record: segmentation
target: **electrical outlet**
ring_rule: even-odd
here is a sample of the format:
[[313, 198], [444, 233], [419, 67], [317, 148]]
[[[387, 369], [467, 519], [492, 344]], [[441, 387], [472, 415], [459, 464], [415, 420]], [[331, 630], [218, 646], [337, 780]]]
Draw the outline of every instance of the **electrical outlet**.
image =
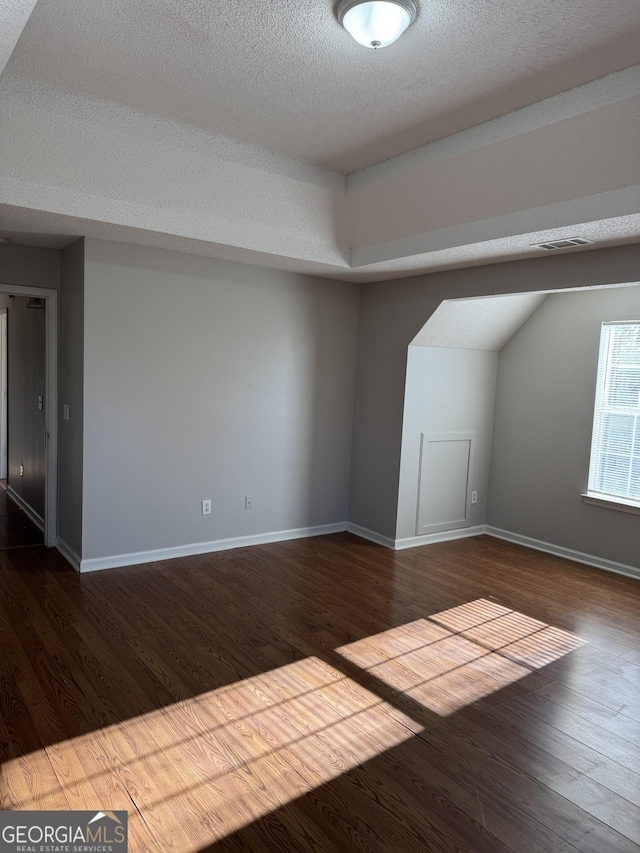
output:
[[245, 496], [245, 510], [252, 510], [253, 508], [253, 497], [251, 496]]
[[472, 491], [471, 496], [471, 504], [477, 504], [478, 500], [478, 491]]
[[211, 514], [212, 510], [212, 503], [211, 499], [206, 499], [201, 501], [201, 511], [203, 516]]
[[63, 404], [63, 420], [68, 421], [69, 421], [70, 417], [69, 404], [64, 403], [66, 404]]

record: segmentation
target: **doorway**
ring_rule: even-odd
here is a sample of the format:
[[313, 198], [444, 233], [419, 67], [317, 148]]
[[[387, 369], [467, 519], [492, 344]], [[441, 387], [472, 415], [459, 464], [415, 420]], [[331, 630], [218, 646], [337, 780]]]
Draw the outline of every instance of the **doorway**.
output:
[[[33, 530], [24, 521], [24, 514], [42, 531], [45, 547], [55, 546], [57, 541], [57, 471], [58, 363], [57, 359], [58, 293], [53, 289], [0, 284], [0, 293], [19, 299], [23, 325], [25, 316], [30, 318], [25, 335], [33, 335], [33, 328], [39, 329], [39, 339], [28, 341], [29, 351], [35, 346], [43, 350], [38, 354], [44, 362], [38, 375], [32, 374], [31, 365], [22, 381], [25, 387], [21, 391], [27, 401], [28, 419], [21, 421], [17, 411], [13, 416], [8, 390], [15, 378], [11, 376], [11, 365], [7, 368], [7, 352], [11, 344], [11, 304], [0, 318], [0, 471], [8, 480], [8, 492], [0, 493], [0, 540], [4, 523], [8, 532], [13, 523], [13, 531], [7, 540], [16, 543], [8, 547], [17, 547], [17, 543], [33, 544]], [[15, 454], [12, 449], [12, 431], [20, 437], [13, 442], [19, 446]], [[17, 347], [15, 357], [19, 360], [23, 355]]]

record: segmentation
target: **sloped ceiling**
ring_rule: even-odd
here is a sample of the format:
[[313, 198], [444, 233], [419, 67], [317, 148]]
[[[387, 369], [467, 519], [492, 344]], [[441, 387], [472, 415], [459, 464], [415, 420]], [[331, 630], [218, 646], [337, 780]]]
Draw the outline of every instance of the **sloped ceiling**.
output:
[[[640, 65], [640, 7], [635, 0], [567, 0], [501, 0], [495, 3], [421, 2], [418, 20], [395, 46], [379, 52], [357, 46], [337, 23], [330, 2], [283, 0], [265, 3], [152, 0], [39, 0], [0, 78], [0, 233], [16, 240], [68, 239], [85, 233], [346, 279], [371, 280], [535, 254], [532, 243], [582, 233], [602, 246], [640, 240]], [[31, 8], [28, 2], [7, 2], [0, 11], [0, 32], [6, 32], [3, 62]]]
[[441, 304], [411, 343], [411, 346], [453, 348], [493, 351], [499, 351], [525, 322], [538, 308], [546, 298], [545, 293], [525, 293], [505, 296], [486, 297], [471, 299], [448, 300]]

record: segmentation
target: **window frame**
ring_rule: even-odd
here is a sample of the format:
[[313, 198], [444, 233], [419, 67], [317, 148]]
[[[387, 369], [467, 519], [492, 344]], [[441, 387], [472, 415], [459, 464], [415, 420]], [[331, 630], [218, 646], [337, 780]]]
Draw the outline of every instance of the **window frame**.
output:
[[[596, 479], [601, 475], [601, 460], [605, 452], [604, 441], [604, 420], [608, 410], [612, 408], [606, 401], [608, 383], [611, 373], [613, 338], [611, 331], [614, 327], [629, 326], [636, 326], [640, 328], [640, 320], [621, 320], [619, 321], [604, 321], [601, 326], [592, 427], [587, 491], [581, 495], [586, 503], [632, 513], [640, 514], [640, 500], [628, 494], [601, 491], [595, 488]], [[618, 414], [628, 414], [635, 417], [632, 442], [633, 448], [640, 439], [640, 404], [636, 407], [618, 407], [623, 410]]]

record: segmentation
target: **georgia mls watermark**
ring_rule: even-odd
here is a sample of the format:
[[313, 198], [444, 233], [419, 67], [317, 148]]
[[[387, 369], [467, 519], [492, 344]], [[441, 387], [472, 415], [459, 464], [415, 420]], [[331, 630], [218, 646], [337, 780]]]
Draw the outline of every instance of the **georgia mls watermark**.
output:
[[128, 853], [127, 811], [0, 811], [0, 853]]

